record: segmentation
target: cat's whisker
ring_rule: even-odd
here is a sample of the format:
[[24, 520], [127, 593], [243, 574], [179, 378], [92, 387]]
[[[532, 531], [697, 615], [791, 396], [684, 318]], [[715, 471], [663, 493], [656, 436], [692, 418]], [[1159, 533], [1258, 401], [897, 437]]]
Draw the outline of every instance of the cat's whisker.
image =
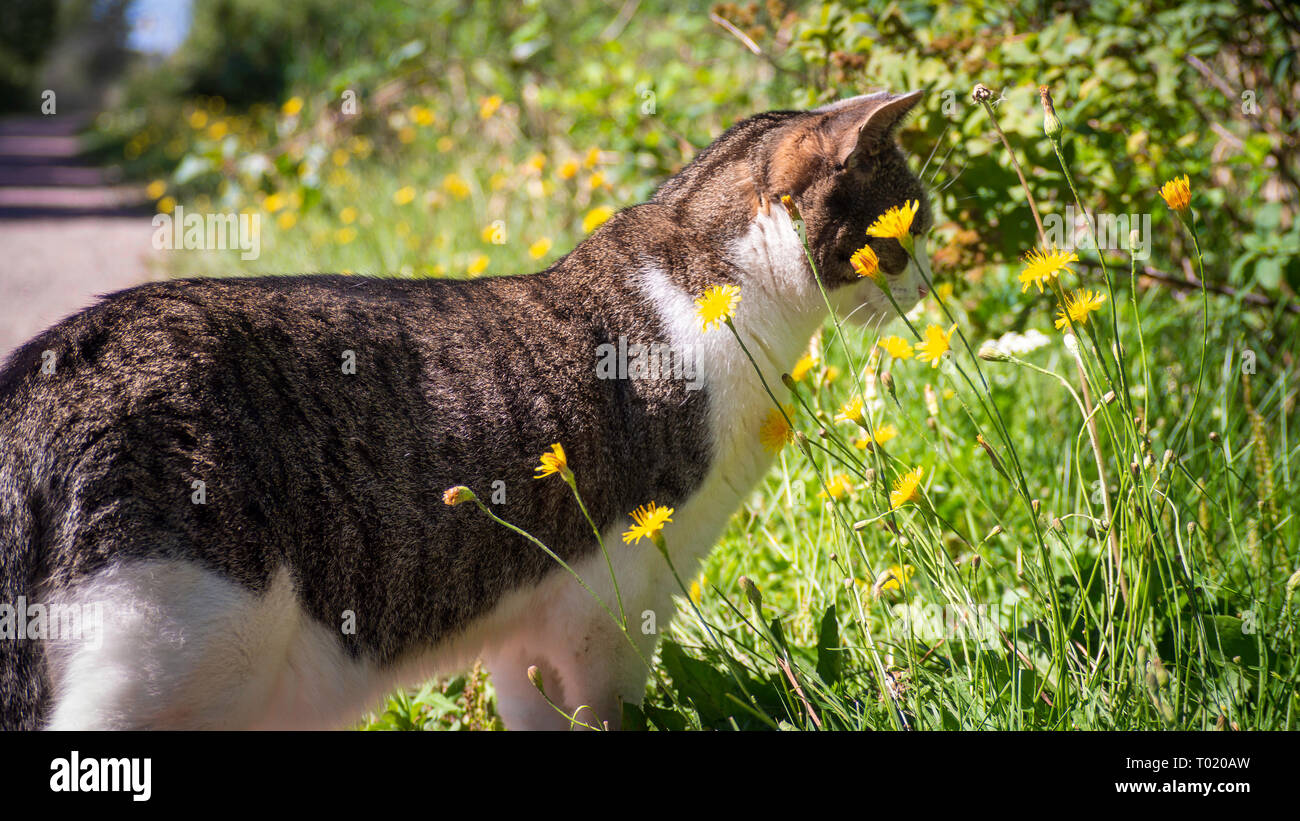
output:
[[936, 167], [936, 171], [931, 175], [930, 184], [933, 185], [935, 180], [946, 164], [953, 151], [956, 147], [958, 143], [954, 142], [949, 148], [940, 163]]
[[[917, 176], [923, 178], [929, 164], [938, 148], [942, 143], [947, 134], [951, 128], [951, 123], [944, 130], [936, 141], [930, 153]], [[949, 148], [949, 153], [952, 151]]]
[[962, 166], [958, 171], [940, 190], [941, 193], [946, 190], [958, 180], [967, 167], [964, 162]]

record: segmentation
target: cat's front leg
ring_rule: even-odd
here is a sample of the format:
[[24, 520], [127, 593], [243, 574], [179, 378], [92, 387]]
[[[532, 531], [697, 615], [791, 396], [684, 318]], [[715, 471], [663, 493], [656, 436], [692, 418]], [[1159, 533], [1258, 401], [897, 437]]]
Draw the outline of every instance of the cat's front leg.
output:
[[[673, 613], [671, 588], [646, 567], [630, 567], [658, 557], [651, 552], [623, 550], [614, 554], [620, 589], [616, 596], [603, 556], [592, 557], [573, 564], [592, 591], [578, 584], [567, 572], [555, 572], [537, 589], [511, 634], [484, 651], [483, 661], [492, 674], [501, 717], [509, 729], [621, 728], [622, 703], [641, 704], [658, 633], [666, 630]], [[547, 696], [543, 697], [526, 673], [533, 665]], [[629, 624], [626, 635], [619, 625], [619, 596]]]

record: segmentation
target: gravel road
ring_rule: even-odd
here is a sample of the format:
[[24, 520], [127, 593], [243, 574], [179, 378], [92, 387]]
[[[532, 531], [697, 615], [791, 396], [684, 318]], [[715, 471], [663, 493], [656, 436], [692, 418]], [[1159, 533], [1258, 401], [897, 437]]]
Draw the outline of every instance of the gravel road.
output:
[[78, 134], [87, 119], [77, 115], [54, 116], [0, 118], [0, 359], [42, 329], [92, 303], [97, 296], [161, 276], [158, 252], [151, 247], [150, 207], [141, 188], [117, 183], [109, 172], [83, 157]]

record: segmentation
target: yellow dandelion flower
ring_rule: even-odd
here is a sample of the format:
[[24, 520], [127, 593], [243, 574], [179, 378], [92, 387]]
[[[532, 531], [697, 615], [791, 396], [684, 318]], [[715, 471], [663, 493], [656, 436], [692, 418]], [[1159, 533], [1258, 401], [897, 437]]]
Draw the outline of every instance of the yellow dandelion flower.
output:
[[207, 130], [207, 136], [213, 140], [221, 140], [228, 132], [228, 124], [224, 121], [218, 121], [211, 124]]
[[902, 241], [910, 238], [910, 229], [914, 218], [919, 208], [919, 200], [913, 200], [902, 205], [892, 207], [879, 217], [872, 224], [867, 230], [867, 236], [883, 238], [892, 238]]
[[269, 195], [263, 201], [263, 208], [269, 213], [275, 213], [284, 207], [286, 203], [286, 198], [281, 193], [277, 192]]
[[793, 431], [785, 417], [794, 415], [794, 408], [788, 405], [784, 406], [785, 414], [775, 408], [769, 410], [759, 429], [759, 439], [765, 450], [771, 453], [777, 453], [787, 444], [793, 441]]
[[490, 258], [486, 255], [479, 253], [471, 261], [467, 269], [469, 276], [474, 277], [484, 272], [490, 264]]
[[303, 100], [299, 97], [295, 96], [285, 101], [281, 108], [283, 114], [287, 116], [294, 116], [300, 113], [303, 107]]
[[957, 325], [953, 324], [948, 331], [944, 332], [940, 326], [931, 324], [926, 328], [923, 340], [914, 345], [919, 361], [931, 361], [931, 368], [937, 368], [941, 357], [950, 350], [950, 341]]
[[1165, 183], [1159, 191], [1160, 195], [1171, 209], [1181, 212], [1189, 208], [1191, 194], [1190, 190], [1189, 177], [1185, 175], [1180, 178], [1175, 178]]
[[889, 500], [891, 509], [896, 509], [909, 502], [915, 498], [924, 472], [923, 467], [919, 466], [897, 479], [890, 494]]
[[697, 316], [701, 323], [701, 329], [706, 332], [728, 320], [734, 317], [741, 295], [740, 286], [729, 285], [715, 285], [706, 290], [702, 296], [696, 300]]
[[835, 422], [845, 422], [860, 423], [862, 420], [864, 407], [862, 397], [856, 396], [850, 401], [842, 405], [835, 417]]
[[811, 354], [804, 354], [794, 366], [791, 372], [792, 379], [797, 382], [803, 380], [812, 368], [816, 366], [816, 361]]
[[166, 193], [166, 185], [165, 181], [158, 179], [149, 183], [146, 189], [146, 193], [149, 198], [155, 200], [159, 199]]
[[826, 483], [826, 488], [819, 492], [819, 498], [838, 500], [848, 495], [852, 492], [853, 488], [852, 484], [847, 474], [840, 473], [834, 476], [831, 480]]
[[896, 335], [892, 335], [877, 342], [878, 346], [895, 359], [911, 359], [914, 355], [912, 347], [907, 341]]
[[201, 110], [196, 110], [189, 115], [188, 121], [191, 127], [197, 131], [202, 129], [208, 124], [208, 117], [207, 113]]
[[897, 437], [899, 432], [896, 426], [892, 424], [888, 424], [876, 427], [874, 436], [870, 437], [863, 437], [854, 441], [854, 446], [860, 450], [865, 450], [873, 444], [882, 445]]
[[348, 143], [348, 149], [351, 153], [359, 158], [364, 159], [369, 156], [373, 147], [371, 141], [366, 136], [353, 136]]
[[331, 160], [336, 167], [345, 167], [350, 160], [350, 156], [347, 151], [340, 148], [333, 151], [331, 155]]
[[560, 165], [557, 172], [561, 179], [568, 180], [574, 177], [577, 173], [579, 169], [579, 164], [575, 161], [571, 159]]
[[690, 598], [697, 604], [700, 602], [701, 594], [701, 586], [699, 581], [693, 580], [691, 583], [689, 591]]
[[530, 245], [528, 251], [529, 254], [532, 259], [539, 259], [543, 257], [548, 253], [552, 246], [551, 239], [543, 237]]
[[461, 177], [457, 173], [452, 173], [443, 178], [442, 189], [459, 201], [466, 198], [470, 195], [471, 191], [469, 184]]
[[174, 211], [176, 204], [176, 200], [170, 196], [163, 196], [156, 204], [157, 211], [160, 213], [166, 213], [170, 214]]
[[279, 215], [276, 221], [278, 228], [283, 231], [287, 231], [296, 225], [297, 219], [297, 215], [291, 211], [285, 211]]
[[347, 226], [338, 230], [335, 234], [335, 239], [338, 244], [345, 245], [350, 243], [355, 240], [357, 236], [357, 232], [355, 228], [351, 226]]
[[934, 292], [937, 299], [941, 302], [946, 302], [951, 298], [954, 292], [955, 288], [954, 284], [950, 282], [946, 282], [935, 286]]
[[886, 424], [877, 427], [875, 431], [874, 440], [876, 444], [884, 444], [897, 437], [899, 432], [897, 427], [892, 424]]
[[584, 159], [584, 166], [589, 169], [594, 167], [601, 162], [601, 153], [599, 148], [593, 146], [587, 153]]
[[1033, 249], [1024, 256], [1025, 267], [1018, 279], [1022, 284], [1022, 293], [1026, 291], [1031, 284], [1036, 285], [1041, 294], [1043, 290], [1043, 284], [1053, 278], [1058, 277], [1061, 272], [1074, 273], [1069, 267], [1070, 263], [1079, 261], [1077, 255], [1072, 252], [1053, 249]]
[[870, 278], [876, 281], [880, 281], [880, 275], [879, 260], [873, 249], [869, 245], [865, 245], [851, 255], [850, 262], [856, 274], [860, 277]]
[[1070, 323], [1067, 319], [1067, 315], [1076, 324], [1086, 324], [1090, 313], [1100, 309], [1106, 300], [1106, 295], [1099, 292], [1093, 292], [1087, 289], [1080, 289], [1071, 294], [1067, 294], [1065, 298], [1065, 306], [1057, 308], [1057, 318], [1055, 322], [1055, 327], [1062, 330], [1067, 328]]
[[564, 477], [569, 474], [566, 453], [560, 443], [552, 443], [551, 452], [541, 454], [539, 466], [535, 468], [535, 478], [542, 478], [557, 473]]
[[603, 173], [596, 172], [591, 175], [588, 180], [589, 188], [594, 191], [603, 186], [605, 181]]
[[348, 225], [356, 221], [358, 214], [357, 209], [351, 206], [346, 206], [339, 213], [339, 219], [343, 224]]
[[412, 107], [410, 114], [411, 118], [417, 125], [424, 126], [429, 126], [434, 124], [436, 118], [432, 110], [427, 107], [418, 105]]
[[589, 233], [601, 225], [611, 217], [614, 213], [613, 209], [607, 206], [599, 206], [590, 210], [584, 217], [582, 224], [583, 233]]
[[628, 544], [637, 543], [643, 538], [650, 538], [653, 542], [655, 537], [667, 523], [671, 523], [674, 509], [670, 507], [661, 507], [652, 501], [648, 504], [637, 508], [630, 515], [635, 525], [623, 533], [623, 541]]
[[915, 568], [910, 565], [892, 565], [881, 573], [873, 586], [873, 590], [877, 596], [884, 592], [894, 590], [901, 590], [901, 585], [910, 580], [915, 573]]
[[393, 196], [394, 203], [400, 206], [408, 204], [414, 200], [415, 196], [415, 191], [413, 187], [409, 186], [404, 186], [396, 191]]
[[486, 120], [491, 118], [500, 108], [503, 102], [502, 98], [498, 95], [494, 95], [484, 98], [480, 102], [479, 115], [481, 119]]

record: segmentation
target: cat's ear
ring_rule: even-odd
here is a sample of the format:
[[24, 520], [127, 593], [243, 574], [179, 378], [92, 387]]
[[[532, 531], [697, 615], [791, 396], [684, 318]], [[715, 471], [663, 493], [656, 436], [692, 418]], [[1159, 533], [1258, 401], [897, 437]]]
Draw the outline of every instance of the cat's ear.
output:
[[889, 145], [897, 129], [905, 117], [923, 97], [922, 90], [904, 94], [877, 93], [843, 100], [818, 109], [824, 116], [821, 126], [829, 141], [835, 159], [842, 167], [851, 167], [859, 158], [872, 155]]

